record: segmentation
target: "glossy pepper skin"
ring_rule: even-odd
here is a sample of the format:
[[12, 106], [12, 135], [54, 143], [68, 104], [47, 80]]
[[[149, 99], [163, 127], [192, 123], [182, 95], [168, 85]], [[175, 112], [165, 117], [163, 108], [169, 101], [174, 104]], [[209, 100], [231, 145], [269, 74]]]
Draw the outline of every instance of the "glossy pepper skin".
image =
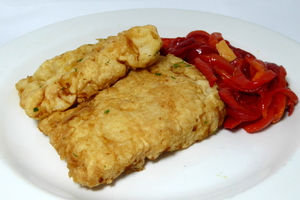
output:
[[[267, 127], [271, 124], [279, 122], [286, 110], [289, 116], [293, 113], [295, 107], [298, 102], [298, 96], [290, 89], [286, 79], [287, 72], [284, 67], [276, 64], [262, 61], [258, 59], [250, 53], [242, 49], [232, 46], [228, 41], [224, 39], [221, 33], [216, 32], [210, 34], [201, 30], [189, 32], [186, 37], [170, 38], [163, 38], [163, 46], [161, 49], [161, 55], [173, 54], [196, 66], [197, 69], [206, 76], [211, 86], [217, 84], [219, 88], [219, 92], [220, 98], [226, 103], [227, 116], [223, 126], [228, 129], [242, 128], [249, 133], [257, 132]], [[221, 56], [216, 47], [220, 41], [225, 41], [228, 46], [236, 56], [235, 60], [229, 61]]]

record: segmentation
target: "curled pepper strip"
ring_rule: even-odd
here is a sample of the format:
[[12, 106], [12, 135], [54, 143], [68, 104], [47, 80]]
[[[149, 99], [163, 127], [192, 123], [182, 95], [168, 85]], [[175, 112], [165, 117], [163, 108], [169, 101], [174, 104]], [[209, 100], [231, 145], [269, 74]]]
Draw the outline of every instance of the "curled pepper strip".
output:
[[271, 124], [274, 118], [275, 107], [273, 106], [271, 106], [269, 110], [268, 108], [268, 112], [265, 118], [263, 117], [262, 117], [259, 119], [250, 124], [244, 126], [243, 129], [249, 133], [253, 133], [263, 129], [267, 127], [267, 126]]
[[194, 64], [197, 69], [206, 77], [209, 82], [210, 87], [212, 87], [215, 83], [217, 79], [214, 74], [212, 70], [209, 66], [208, 64], [203, 61], [198, 57], [197, 57], [190, 63], [193, 64]]
[[[251, 105], [251, 100], [248, 100], [250, 97], [246, 99], [249, 101], [244, 101], [240, 99], [237, 98], [238, 94], [234, 94], [235, 92], [230, 89], [226, 88], [221, 88], [219, 91], [219, 95], [222, 100], [226, 103], [227, 107], [226, 106], [227, 115], [231, 117], [231, 119], [233, 119], [240, 122], [240, 123], [249, 121], [249, 120], [253, 121], [258, 119], [261, 116], [258, 107]], [[240, 98], [243, 98], [241, 94], [239, 94]]]
[[[189, 32], [186, 37], [170, 38], [163, 38], [163, 46], [160, 54], [165, 55], [169, 53], [173, 54], [195, 65], [198, 70], [207, 78], [211, 87], [217, 83], [219, 90], [219, 95], [226, 105], [227, 116], [223, 125], [226, 129], [231, 129], [240, 127], [250, 133], [258, 132], [273, 123], [279, 122], [287, 110], [289, 116], [292, 114], [298, 101], [298, 97], [292, 90], [288, 88], [288, 84], [286, 78], [287, 73], [283, 66], [279, 66], [273, 63], [264, 62], [258, 59], [253, 55], [246, 51], [231, 45], [221, 34], [216, 32], [211, 34], [200, 30]], [[221, 41], [226, 45], [226, 49], [233, 52], [236, 56], [235, 60], [223, 58], [216, 47]]]
[[211, 34], [209, 38], [208, 43], [211, 47], [216, 48], [216, 44], [223, 40], [222, 34], [217, 32], [215, 32]]
[[222, 69], [228, 74], [232, 74], [234, 70], [234, 66], [224, 58], [221, 56], [215, 53], [214, 54], [206, 55], [201, 55], [200, 58], [207, 63], [210, 63], [213, 67], [213, 69], [219, 68], [217, 69]]
[[[261, 103], [262, 115], [265, 119], [266, 118], [268, 111], [269, 108], [271, 104], [276, 96], [277, 95], [281, 95], [278, 97], [284, 98], [288, 98], [291, 103], [295, 105], [298, 101], [298, 98], [295, 93], [290, 90], [291, 89], [285, 88], [277, 88], [279, 89], [275, 89], [267, 94], [266, 95], [262, 100]], [[277, 107], [279, 107], [278, 110], [285, 109], [286, 109], [286, 103], [283, 108], [276, 104]], [[290, 111], [293, 112], [293, 110]], [[287, 106], [289, 106], [288, 104]]]
[[206, 44], [208, 43], [210, 36], [210, 34], [204, 31], [199, 30], [197, 31], [193, 31], [187, 34], [186, 38], [189, 39], [189, 38], [193, 38], [195, 39], [197, 43]]
[[237, 68], [235, 68], [234, 72], [234, 76], [233, 76], [228, 79], [224, 79], [223, 81], [229, 85], [227, 86], [234, 88], [239, 91], [247, 92], [251, 92], [250, 93], [261, 89], [262, 86], [272, 80], [277, 75], [272, 71], [270, 70], [264, 73], [258, 72], [260, 77], [260, 79], [253, 80], [249, 80], [242, 71], [241, 69]]
[[279, 122], [283, 115], [286, 108], [287, 100], [286, 96], [285, 95], [280, 93], [280, 94], [275, 95], [273, 101], [273, 102], [275, 106], [276, 104], [274, 117], [272, 123], [276, 123]]

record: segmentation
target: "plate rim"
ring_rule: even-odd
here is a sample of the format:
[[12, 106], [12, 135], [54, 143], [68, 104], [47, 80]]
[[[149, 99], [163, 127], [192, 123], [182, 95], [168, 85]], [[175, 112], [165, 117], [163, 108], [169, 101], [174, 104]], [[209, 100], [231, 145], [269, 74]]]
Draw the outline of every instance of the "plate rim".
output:
[[[0, 47], [0, 51], [1, 53], [1, 49], [5, 49], [6, 48], [12, 44], [17, 42], [28, 35], [30, 35], [40, 30], [47, 29], [53, 26], [57, 26], [58, 24], [62, 24], [66, 22], [71, 20], [75, 20], [79, 18], [92, 16], [95, 15], [110, 13], [117, 13], [121, 11], [123, 12], [127, 12], [139, 10], [149, 10], [147, 11], [154, 10], [171, 10], [176, 11], [174, 10], [181, 11], [191, 11], [193, 12], [206, 14], [213, 15], [221, 17], [225, 17], [228, 19], [241, 21], [270, 31], [279, 35], [287, 40], [289, 40], [293, 43], [295, 43], [299, 45], [300, 46], [297, 42], [286, 36], [280, 33], [274, 31], [265, 27], [255, 24], [251, 22], [232, 17], [213, 13], [205, 12], [194, 10], [182, 9], [162, 8], [142, 8], [138, 9], [128, 9], [122, 10], [108, 11], [90, 14], [76, 17], [69, 19], [64, 20], [51, 24], [45, 26], [38, 29], [34, 30], [19, 37], [5, 44]], [[0, 152], [0, 165], [1, 164], [3, 160], [5, 162], [1, 157], [2, 157]], [[295, 156], [299, 151], [299, 147], [295, 153]], [[4, 75], [0, 73], [0, 77], [5, 76], [5, 72]]]

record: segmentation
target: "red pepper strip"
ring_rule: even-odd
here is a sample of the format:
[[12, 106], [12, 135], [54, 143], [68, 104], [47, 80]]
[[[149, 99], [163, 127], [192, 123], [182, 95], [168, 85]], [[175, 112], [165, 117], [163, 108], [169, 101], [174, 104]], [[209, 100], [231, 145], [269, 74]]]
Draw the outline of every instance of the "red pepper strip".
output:
[[227, 88], [221, 88], [220, 90], [219, 88], [219, 93], [218, 93], [219, 95], [222, 100], [223, 101], [224, 101], [226, 105], [232, 109], [237, 110], [242, 110], [246, 111], [246, 108], [245, 108], [238, 102], [237, 101], [234, 97], [235, 96], [231, 90]]
[[216, 53], [218, 52], [213, 48], [210, 46], [205, 44], [201, 44], [197, 43], [199, 46], [194, 49], [190, 49], [185, 59], [186, 59], [187, 62], [189, 62], [200, 55], [204, 55]]
[[231, 62], [231, 64], [235, 67], [233, 68], [238, 68], [234, 70], [234, 72], [235, 70], [234, 75], [240, 74], [243, 74], [247, 79], [251, 80], [250, 64], [244, 59], [242, 58], [238, 58]]
[[183, 47], [191, 45], [197, 42], [196, 41], [194, 38], [188, 38], [190, 39], [185, 39], [179, 42], [178, 43], [176, 46], [177, 47]]
[[274, 78], [276, 77], [276, 75], [273, 71], [269, 70], [257, 81], [252, 81], [248, 79], [247, 78], [241, 71], [239, 68], [235, 68], [234, 75], [229, 79], [224, 79], [224, 82], [234, 88], [239, 91], [249, 92], [253, 92], [259, 90], [262, 85], [270, 81]]
[[174, 38], [169, 41], [168, 40], [168, 45], [166, 46], [163, 45], [163, 52], [165, 55], [171, 53], [169, 52], [173, 49], [174, 51], [177, 47], [179, 45], [177, 44], [185, 40], [185, 38], [183, 37], [176, 37], [178, 38]]
[[288, 84], [287, 84], [286, 80], [286, 76], [287, 74], [285, 68], [281, 66], [277, 66], [277, 69], [272, 68], [271, 70], [275, 72], [277, 75], [276, 80], [275, 78], [271, 84], [270, 82], [270, 90], [273, 90], [277, 88], [286, 88]]
[[290, 99], [288, 99], [287, 102], [287, 106], [288, 116], [291, 116], [294, 110], [295, 105], [297, 105]]
[[223, 69], [216, 67], [212, 69], [214, 73], [220, 75], [221, 81], [220, 79], [220, 83], [223, 79], [228, 79], [232, 76], [229, 74]]
[[261, 116], [259, 108], [251, 105], [244, 105], [241, 103], [243, 102], [236, 99], [234, 93], [227, 88], [221, 88], [219, 91], [219, 95], [222, 100], [223, 101], [224, 101], [227, 106], [226, 108], [227, 112], [227, 115], [231, 117], [231, 118], [241, 122], [250, 121], [252, 121], [257, 119]]
[[254, 121], [260, 118], [261, 116], [261, 114], [258, 109], [252, 106], [248, 108], [250, 109], [244, 110], [234, 110], [229, 107], [226, 107], [227, 115], [231, 117], [231, 118], [236, 120], [242, 122]]
[[173, 39], [167, 38], [161, 38], [162, 40], [162, 46], [160, 50], [161, 55], [167, 55], [169, 50], [169, 45]]
[[177, 42], [170, 42], [169, 48], [168, 49], [168, 53], [172, 54], [181, 58], [184, 59], [186, 55], [187, 55], [189, 50], [194, 49], [195, 49], [201, 44], [196, 43], [195, 39], [194, 38], [186, 39], [183, 40], [182, 38], [179, 39], [175, 41]]
[[201, 55], [200, 58], [205, 62], [206, 62], [210, 63], [213, 67], [214, 68], [221, 68], [225, 70], [228, 74], [232, 75], [234, 70], [234, 66], [228, 61], [223, 57], [217, 54], [211, 54], [209, 55]]
[[273, 71], [277, 74], [279, 74], [280, 68], [283, 66], [278, 66], [277, 64], [273, 63], [265, 62], [268, 69]]
[[241, 124], [241, 122], [234, 119], [229, 116], [227, 116], [223, 124], [223, 127], [228, 129], [232, 129], [236, 127]]
[[178, 44], [179, 43], [185, 40], [185, 38], [183, 37], [178, 37], [173, 39], [172, 39], [170, 43], [169, 44], [169, 48], [175, 48]]
[[[283, 83], [279, 84], [281, 87], [285, 87], [287, 86], [286, 84], [286, 80], [285, 78], [287, 74], [285, 68], [282, 66], [278, 66], [278, 65], [274, 63], [270, 63], [266, 62], [267, 67], [270, 71], [271, 70], [276, 73], [282, 82]], [[279, 80], [278, 81], [279, 83]]]
[[246, 78], [244, 75], [238, 75], [240, 76], [236, 76], [229, 78], [227, 78], [223, 79], [223, 83], [228, 87], [229, 87], [238, 91], [251, 93], [259, 91], [263, 85], [263, 83], [259, 82], [252, 82], [247, 79]]
[[278, 87], [286, 88], [288, 84], [287, 85], [286, 78], [287, 73], [284, 67], [280, 66], [279, 66], [278, 81]]
[[189, 38], [193, 38], [195, 39], [197, 43], [206, 44], [207, 44], [210, 36], [210, 34], [204, 31], [200, 30], [195, 30], [197, 31], [193, 31], [188, 34], [187, 34], [186, 38], [189, 39]]
[[274, 117], [275, 108], [274, 106], [270, 106], [270, 109], [269, 107], [267, 115], [264, 119], [264, 117], [262, 117], [256, 121], [244, 126], [243, 129], [249, 133], [257, 132], [257, 131], [261, 130], [266, 127], [273, 121]]
[[234, 91], [235, 98], [242, 104], [246, 106], [247, 107], [251, 105], [253, 105], [257, 106], [257, 104], [260, 100], [261, 96], [257, 93], [246, 93], [242, 92]]
[[217, 32], [215, 32], [211, 34], [209, 38], [208, 43], [211, 47], [216, 48], [216, 44], [218, 43], [222, 40], [223, 40], [222, 34]]
[[[246, 56], [245, 59], [250, 65], [250, 72], [251, 80], [254, 81], [260, 80], [264, 75], [264, 74], [268, 72], [268, 70], [266, 64], [264, 62], [253, 57], [250, 57]], [[273, 71], [272, 72], [275, 74]]]
[[[271, 87], [270, 88], [271, 91], [276, 89], [279, 88], [285, 88], [287, 87], [286, 76], [287, 75], [286, 71], [283, 67], [273, 63], [266, 63], [267, 67], [271, 70], [277, 74], [277, 76], [270, 84]], [[287, 107], [287, 99], [288, 99], [284, 94], [280, 93], [279, 93], [274, 96], [273, 102], [275, 105], [275, 114], [272, 123], [275, 123], [279, 122], [283, 115]]]
[[197, 57], [190, 63], [193, 64], [194, 64], [197, 69], [206, 77], [209, 82], [210, 87], [212, 87], [215, 83], [217, 79], [212, 70], [208, 65], [208, 64], [203, 61], [198, 57]]
[[273, 101], [274, 106], [275, 104], [275, 111], [274, 118], [272, 122], [273, 123], [277, 123], [282, 117], [286, 108], [287, 97], [283, 94], [281, 93], [279, 93], [275, 95]]
[[196, 48], [200, 45], [197, 43], [192, 43], [192, 44], [185, 46], [180, 46], [180, 47], [178, 46], [177, 48], [173, 48], [169, 50], [169, 53], [179, 57], [183, 59], [185, 59], [186, 55], [190, 52], [188, 51]]
[[164, 46], [166, 47], [169, 46], [170, 42], [175, 39], [169, 38], [161, 38], [163, 45]]
[[269, 108], [274, 96], [275, 95], [279, 93], [283, 94], [289, 98], [289, 107], [290, 105], [292, 106], [297, 104], [298, 100], [298, 98], [294, 92], [287, 88], [280, 88], [273, 90], [266, 94], [266, 96], [262, 99], [261, 104], [262, 115], [265, 119], [267, 117], [268, 111]]

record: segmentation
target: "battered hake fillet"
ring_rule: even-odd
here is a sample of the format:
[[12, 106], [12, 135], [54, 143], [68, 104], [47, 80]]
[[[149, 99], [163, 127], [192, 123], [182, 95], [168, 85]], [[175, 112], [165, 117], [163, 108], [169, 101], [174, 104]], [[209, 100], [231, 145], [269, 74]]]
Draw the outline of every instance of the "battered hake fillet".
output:
[[80, 104], [75, 108], [62, 112], [57, 112], [40, 121], [38, 127], [42, 132], [50, 137], [50, 142], [57, 151], [62, 160], [66, 160], [69, 171], [69, 175], [76, 182], [83, 186], [92, 187], [105, 183], [110, 183], [122, 173], [143, 170], [146, 159], [155, 160], [162, 152], [179, 150], [185, 148], [215, 132], [222, 123], [225, 116], [224, 104], [219, 98], [216, 86], [211, 88], [207, 80], [195, 67], [172, 55], [161, 57], [156, 64], [148, 68], [131, 71], [128, 76], [118, 81], [111, 87], [100, 91], [95, 98]]
[[91, 45], [84, 45], [75, 50], [67, 52], [50, 60], [45, 61], [33, 75], [19, 81], [16, 85], [20, 98], [20, 104], [28, 116], [39, 120], [49, 116], [52, 112], [59, 111], [63, 111], [67, 109], [78, 102], [84, 101], [94, 95], [98, 93], [98, 91], [108, 87], [121, 78], [127, 76], [129, 69], [144, 68], [156, 62], [159, 56], [159, 52], [162, 42], [155, 27], [151, 25], [134, 27], [126, 31], [119, 33], [118, 36], [111, 36], [106, 39], [100, 39], [98, 43]]

